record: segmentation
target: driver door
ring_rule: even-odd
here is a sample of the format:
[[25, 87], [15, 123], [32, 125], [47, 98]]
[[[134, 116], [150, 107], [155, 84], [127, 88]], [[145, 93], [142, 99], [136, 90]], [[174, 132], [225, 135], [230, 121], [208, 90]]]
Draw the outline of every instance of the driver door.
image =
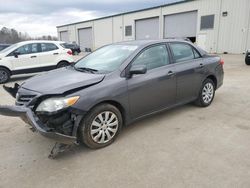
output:
[[139, 54], [136, 58], [132, 63], [132, 65], [146, 65], [147, 69], [146, 74], [137, 75], [133, 75], [133, 77], [128, 79], [127, 83], [128, 85], [128, 89], [130, 109], [130, 113], [132, 118], [137, 118], [144, 115], [169, 107], [175, 104], [176, 96], [176, 84], [175, 69], [174, 64], [170, 64], [170, 60], [169, 55], [167, 48], [165, 44], [162, 44], [149, 47]]
[[[10, 54], [8, 56], [12, 65], [14, 71], [24, 71], [30, 69], [35, 68], [39, 66], [39, 52], [40, 54], [39, 46], [37, 43], [33, 43], [31, 44], [27, 44], [22, 46], [18, 48]], [[14, 55], [17, 54], [17, 56]]]

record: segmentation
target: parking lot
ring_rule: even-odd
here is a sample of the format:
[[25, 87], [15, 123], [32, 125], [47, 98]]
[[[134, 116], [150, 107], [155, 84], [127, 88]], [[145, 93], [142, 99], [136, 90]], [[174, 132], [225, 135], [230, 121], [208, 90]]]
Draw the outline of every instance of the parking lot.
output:
[[[20, 119], [0, 116], [0, 187], [110, 187], [218, 187], [250, 187], [250, 118], [249, 114], [250, 108], [250, 67], [245, 65], [243, 55], [221, 55], [225, 61], [225, 77], [223, 87], [218, 90], [213, 104], [207, 108], [199, 108], [191, 104], [176, 108], [145, 119], [125, 127], [115, 143], [108, 147], [98, 150], [91, 150], [83, 146], [74, 147], [69, 151], [62, 154], [55, 160], [48, 159], [48, 155], [53, 146], [54, 142], [30, 131]], [[13, 104], [14, 100], [0, 87], [0, 104]], [[13, 78], [7, 85], [11, 85], [15, 82], [21, 82], [29, 77], [21, 75]]]

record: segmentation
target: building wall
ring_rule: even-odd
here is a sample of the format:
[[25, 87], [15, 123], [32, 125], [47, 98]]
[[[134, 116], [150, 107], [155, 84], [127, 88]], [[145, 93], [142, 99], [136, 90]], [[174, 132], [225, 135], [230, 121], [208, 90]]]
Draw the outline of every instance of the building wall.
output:
[[[90, 28], [90, 27], [92, 28], [92, 32], [93, 32], [94, 32], [93, 21], [89, 21], [91, 22], [82, 23], [73, 25], [74, 27], [74, 35], [75, 37], [73, 41], [72, 39], [72, 43], [74, 41], [79, 44], [79, 39], [78, 30], [84, 28]], [[94, 36], [94, 34], [92, 33], [92, 37], [93, 41], [95, 41]], [[94, 48], [94, 45], [91, 47]]]
[[73, 25], [69, 25], [71, 26], [66, 26], [58, 28], [58, 36], [60, 39], [60, 32], [63, 31], [67, 31], [69, 35], [69, 41], [74, 42], [72, 41], [76, 41], [75, 26]]
[[241, 53], [245, 51], [248, 32], [249, 30], [248, 23], [249, 23], [250, 1], [248, 0], [242, 0], [238, 1], [232, 0], [222, 0], [222, 5], [221, 12], [228, 11], [228, 16], [225, 17], [221, 16], [220, 27], [219, 32], [218, 43], [218, 52], [223, 52], [225, 51], [231, 53]]
[[[135, 21], [137, 20], [149, 18], [156, 17], [160, 17], [160, 8], [156, 9], [150, 10], [139, 12], [133, 13], [124, 15], [124, 27], [122, 28], [125, 28], [125, 26], [132, 25], [132, 36], [126, 37], [125, 35], [124, 38], [125, 42], [127, 40], [135, 40]], [[161, 25], [160, 23], [159, 25]]]
[[[198, 11], [197, 26], [197, 33], [196, 40], [198, 45], [204, 46], [205, 50], [211, 53], [221, 53], [225, 52], [232, 53], [243, 53], [248, 48], [250, 48], [250, 0], [196, 0], [194, 1], [186, 2], [178, 4], [147, 10], [115, 16], [67, 26], [59, 27], [58, 30], [58, 37], [60, 31], [68, 30], [69, 34], [69, 38], [71, 42], [75, 41], [78, 42], [78, 38], [77, 29], [87, 27], [93, 27], [93, 38], [94, 42], [93, 47], [95, 49], [106, 44], [123, 41], [131, 40], [135, 40], [135, 21], [142, 19], [155, 17], [159, 17], [159, 34], [160, 38], [164, 38], [164, 16], [179, 13], [197, 10]], [[214, 25], [213, 29], [200, 30], [200, 23], [201, 17], [206, 15], [215, 15]], [[132, 25], [132, 36], [126, 37], [124, 29], [127, 25]], [[224, 11], [228, 11], [228, 16], [224, 17], [222, 15]]]
[[109, 44], [113, 42], [113, 19], [111, 18], [107, 18], [109, 19], [104, 19], [95, 21], [94, 24], [94, 47], [97, 48], [98, 48], [104, 45]]
[[115, 16], [117, 17], [113, 17], [113, 31], [112, 29], [113, 37], [113, 42], [119, 42], [123, 41], [123, 34], [124, 36], [123, 27], [123, 16]]

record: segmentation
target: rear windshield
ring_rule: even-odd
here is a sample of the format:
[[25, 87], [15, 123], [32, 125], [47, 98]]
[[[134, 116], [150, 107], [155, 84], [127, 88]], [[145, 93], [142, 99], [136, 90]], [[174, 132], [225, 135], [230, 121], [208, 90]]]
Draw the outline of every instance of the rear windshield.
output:
[[74, 44], [62, 43], [61, 46], [65, 48], [70, 48], [76, 46]]

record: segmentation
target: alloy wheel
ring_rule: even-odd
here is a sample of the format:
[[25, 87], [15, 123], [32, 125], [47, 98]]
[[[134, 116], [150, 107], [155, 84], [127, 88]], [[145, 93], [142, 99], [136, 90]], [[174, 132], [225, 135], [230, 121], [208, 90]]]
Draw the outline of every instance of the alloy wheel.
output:
[[6, 71], [2, 70], [0, 70], [0, 83], [3, 83], [7, 81], [8, 79], [8, 73]]
[[212, 83], [206, 83], [203, 88], [202, 93], [202, 98], [205, 103], [208, 104], [212, 101], [214, 94], [214, 87]]
[[118, 118], [116, 114], [110, 111], [104, 111], [106, 112], [102, 112], [97, 115], [92, 122], [90, 130], [91, 132], [91, 137], [95, 143], [102, 144], [109, 142], [116, 134], [118, 130], [119, 123]]

